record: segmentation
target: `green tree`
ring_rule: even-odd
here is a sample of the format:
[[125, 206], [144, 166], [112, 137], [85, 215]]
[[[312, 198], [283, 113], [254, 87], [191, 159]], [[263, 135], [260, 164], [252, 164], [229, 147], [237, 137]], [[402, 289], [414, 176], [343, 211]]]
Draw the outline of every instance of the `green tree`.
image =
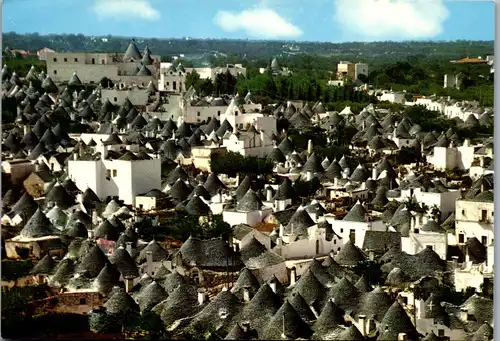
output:
[[188, 89], [192, 86], [196, 91], [198, 93], [200, 93], [200, 88], [201, 84], [200, 77], [199, 73], [194, 69], [190, 72], [186, 74], [185, 83], [186, 89]]

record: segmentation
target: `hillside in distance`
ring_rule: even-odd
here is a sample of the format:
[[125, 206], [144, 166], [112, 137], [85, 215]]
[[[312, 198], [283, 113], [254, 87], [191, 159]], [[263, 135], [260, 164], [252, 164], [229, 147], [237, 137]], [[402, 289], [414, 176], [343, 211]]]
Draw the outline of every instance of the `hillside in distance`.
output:
[[[305, 53], [324, 57], [365, 59], [380, 58], [385, 58], [389, 61], [415, 55], [422, 55], [430, 58], [449, 59], [458, 59], [464, 57], [475, 57], [493, 54], [494, 41], [467, 41], [463, 40], [450, 42], [428, 41], [386, 42], [348, 42], [342, 43], [242, 40], [218, 39], [203, 39], [187, 38], [181, 39], [135, 38], [140, 47], [147, 45], [154, 54], [166, 57], [182, 54], [189, 55], [228, 55], [246, 59], [267, 58]], [[36, 33], [28, 34], [19, 34], [11, 32], [3, 34], [3, 45], [12, 49], [21, 49], [32, 51], [45, 47], [53, 49], [59, 52], [65, 51], [80, 52], [114, 52], [125, 51], [132, 37], [104, 36], [100, 37], [70, 34], [40, 35]]]

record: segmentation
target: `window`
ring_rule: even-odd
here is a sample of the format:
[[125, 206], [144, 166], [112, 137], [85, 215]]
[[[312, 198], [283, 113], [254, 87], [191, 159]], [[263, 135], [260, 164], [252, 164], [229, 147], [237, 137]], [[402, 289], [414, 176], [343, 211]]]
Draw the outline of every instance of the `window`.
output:
[[334, 244], [336, 244], [336, 239], [334, 239]]
[[458, 243], [463, 244], [464, 242], [464, 233], [463, 235], [462, 233], [458, 235]]
[[462, 211], [462, 216], [466, 216], [464, 215], [466, 214], [464, 208]]
[[202, 121], [199, 119], [197, 119], [197, 123], [200, 123]]
[[53, 58], [53, 61], [56, 62], [57, 62], [57, 58]]
[[57, 70], [54, 70], [53, 73], [56, 74], [57, 74]]
[[414, 231], [415, 234], [419, 234], [419, 229], [417, 228], [415, 228]]
[[433, 250], [433, 246], [429, 245], [426, 245], [426, 248], [432, 250]]
[[494, 211], [492, 211], [491, 214], [492, 218], [494, 215]]
[[101, 61], [101, 64], [105, 64], [105, 60], [103, 58]]
[[481, 221], [483, 221], [483, 222], [487, 220], [487, 210], [481, 210]]
[[87, 302], [86, 298], [80, 298], [80, 305], [86, 305], [87, 303]]
[[117, 177], [117, 170], [116, 169], [112, 171], [113, 175], [113, 177]]
[[92, 64], [95, 64], [95, 58], [92, 58]]
[[343, 228], [342, 229], [341, 227], [340, 232], [343, 233]]
[[197, 115], [199, 118], [201, 115], [201, 114], [198, 110]]
[[217, 114], [219, 116], [222, 114], [220, 113], [222, 112], [218, 111]]
[[177, 86], [176, 81], [173, 81], [173, 90], [176, 90], [177, 88]]
[[235, 116], [238, 116], [238, 111], [235, 111]]
[[64, 62], [67, 62], [67, 58], [64, 58]]
[[95, 82], [94, 81], [90, 81], [90, 84], [94, 84]]
[[74, 58], [74, 62], [78, 62], [78, 58]]
[[106, 170], [106, 177], [109, 178], [111, 177], [111, 170], [107, 169], [109, 170]]
[[487, 236], [482, 236], [481, 239], [481, 243], [485, 246], [487, 246]]
[[171, 83], [167, 82], [167, 86], [170, 86], [170, 84]]
[[117, 97], [114, 97], [114, 101], [117, 102]]

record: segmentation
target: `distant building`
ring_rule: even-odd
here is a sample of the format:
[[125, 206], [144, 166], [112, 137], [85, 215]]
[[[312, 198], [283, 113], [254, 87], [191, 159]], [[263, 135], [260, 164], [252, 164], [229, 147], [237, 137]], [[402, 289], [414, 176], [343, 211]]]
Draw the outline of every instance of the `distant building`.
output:
[[142, 86], [147, 86], [151, 80], [157, 82], [160, 65], [160, 56], [153, 56], [147, 46], [142, 54], [133, 40], [124, 54], [118, 53], [83, 53], [61, 52], [46, 52], [47, 64], [47, 73], [55, 83], [68, 82], [76, 71], [82, 83], [98, 83], [102, 78], [106, 77], [112, 81], [121, 85], [130, 85], [134, 84]]
[[274, 58], [271, 62], [269, 66], [266, 68], [260, 68], [259, 71], [263, 75], [266, 71], [270, 70], [273, 75], [289, 76], [293, 73], [287, 68], [282, 68], [279, 64], [277, 58]]
[[393, 103], [404, 104], [405, 102], [405, 93], [403, 92], [383, 91], [382, 95], [378, 96], [378, 100], [382, 102], [386, 101], [387, 102]]
[[451, 61], [451, 63], [458, 64], [487, 64], [487, 60], [483, 59], [482, 57], [472, 58], [467, 57], [462, 59], [454, 61]]
[[160, 63], [160, 74], [158, 84], [158, 89], [161, 91], [176, 92], [186, 92], [185, 81], [187, 74], [196, 71], [199, 75], [201, 79], [208, 79], [215, 81], [217, 75], [228, 72], [235, 77], [241, 75], [246, 76], [248, 70], [240, 64], [229, 64], [224, 67], [187, 68], [185, 68], [181, 63], [177, 64], [169, 63]]
[[53, 53], [57, 52], [49, 48], [45, 47], [44, 48], [37, 50], [37, 55], [40, 61], [47, 61], [47, 54], [49, 53]]
[[358, 63], [354, 64], [348, 61], [340, 61], [337, 67], [337, 75], [338, 79], [342, 80], [348, 77], [354, 80], [359, 80], [359, 75], [363, 75], [368, 76], [368, 64], [362, 63]]
[[461, 85], [461, 74], [445, 74], [444, 77], [444, 88], [454, 88], [459, 89]]

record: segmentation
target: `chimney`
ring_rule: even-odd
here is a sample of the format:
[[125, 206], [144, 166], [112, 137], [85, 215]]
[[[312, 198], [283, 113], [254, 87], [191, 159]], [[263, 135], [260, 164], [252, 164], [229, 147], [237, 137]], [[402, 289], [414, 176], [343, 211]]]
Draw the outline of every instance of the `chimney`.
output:
[[408, 339], [407, 334], [405, 333], [399, 333], [398, 336], [398, 341], [407, 341]]
[[24, 125], [23, 128], [24, 135], [26, 135], [28, 133], [29, 127], [28, 125]]
[[132, 256], [132, 242], [126, 242], [126, 249], [128, 253]]
[[365, 336], [367, 335], [366, 324], [366, 315], [359, 315], [358, 318], [359, 328], [362, 335]]
[[425, 225], [428, 221], [428, 217], [427, 215], [423, 215], [422, 218], [422, 225]]
[[251, 298], [250, 297], [250, 292], [248, 288], [246, 287], [244, 288], [243, 289], [243, 298], [244, 302], [249, 302]]
[[484, 161], [484, 156], [480, 156], [479, 159], [481, 169], [482, 168], [484, 168], [484, 163], [485, 159]]
[[153, 260], [153, 256], [152, 251], [148, 251], [147, 250], [146, 255], [147, 271], [150, 276], [152, 273]]
[[269, 284], [270, 287], [273, 292], [276, 293], [277, 291], [277, 283], [275, 281], [271, 281]]
[[313, 176], [312, 172], [308, 171], [306, 174], [306, 181], [311, 181], [313, 177]]
[[250, 329], [250, 325], [249, 321], [245, 321], [241, 323], [241, 329], [242, 329], [244, 333], [248, 333]]
[[269, 185], [266, 192], [266, 199], [268, 202], [272, 201], [272, 196], [273, 192], [271, 187]]
[[41, 171], [40, 170], [40, 165], [37, 161], [35, 164], [35, 172]]
[[310, 155], [311, 155], [313, 151], [313, 144], [312, 140], [308, 140], [307, 152], [309, 156]]
[[206, 298], [206, 294], [204, 290], [202, 291], [198, 291], [198, 301], [199, 305], [203, 305], [205, 302]]
[[374, 251], [370, 251], [368, 252], [369, 258], [370, 261], [374, 261], [375, 259], [375, 253]]
[[416, 217], [412, 215], [410, 218], [410, 229], [413, 231], [416, 227]]
[[290, 285], [294, 285], [296, 282], [296, 269], [294, 268], [292, 268], [290, 272]]
[[94, 231], [92, 230], [88, 230], [88, 238], [90, 239], [94, 239]]
[[97, 225], [99, 219], [97, 210], [93, 209], [91, 215], [92, 213], [92, 224]]
[[378, 177], [378, 173], [376, 167], [373, 167], [372, 172], [372, 179], [376, 181]]
[[334, 179], [334, 187], [338, 187], [338, 179], [336, 176]]
[[128, 294], [129, 293], [132, 291], [133, 285], [133, 279], [131, 278], [126, 278], [125, 281], [125, 290]]
[[127, 130], [130, 130], [131, 129], [131, 125], [129, 122], [127, 125]]
[[466, 243], [464, 246], [463, 252], [465, 256], [465, 263], [468, 264], [470, 263], [470, 256], [467, 245]]
[[236, 186], [238, 187], [240, 184], [240, 176], [238, 172], [236, 175]]
[[468, 310], [465, 308], [461, 308], [460, 311], [460, 316], [461, 320], [465, 322], [466, 321], [468, 321], [469, 317]]

